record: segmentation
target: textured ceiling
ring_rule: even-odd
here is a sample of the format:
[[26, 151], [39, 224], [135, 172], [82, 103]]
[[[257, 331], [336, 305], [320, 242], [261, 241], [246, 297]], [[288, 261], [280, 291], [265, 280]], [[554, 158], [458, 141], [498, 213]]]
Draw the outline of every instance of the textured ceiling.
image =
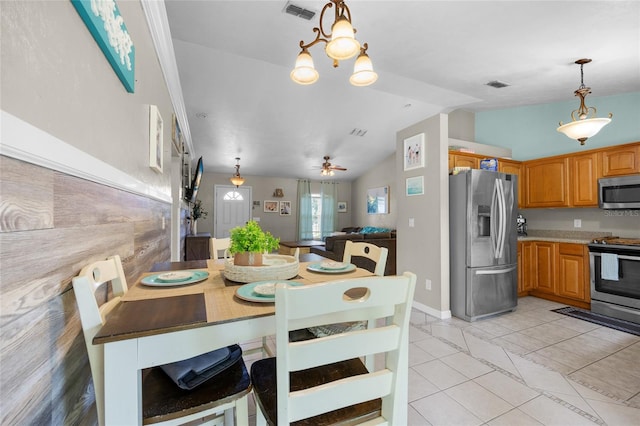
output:
[[[348, 1], [359, 41], [369, 43], [369, 54], [379, 78], [373, 86], [358, 88], [347, 83], [355, 59], [344, 61], [335, 70], [320, 44], [309, 49], [321, 78], [312, 86], [299, 86], [288, 78], [299, 50], [299, 40], [312, 41], [324, 1], [294, 1], [298, 5], [319, 12], [311, 22], [283, 13], [287, 1], [210, 1], [166, 0], [166, 7], [195, 155], [204, 157], [206, 171], [233, 174], [236, 156], [240, 156], [242, 174], [320, 179], [319, 167], [325, 154], [331, 156], [331, 162], [348, 168], [347, 172], [337, 172], [334, 179], [354, 179], [395, 151], [395, 132], [437, 113], [461, 109], [473, 112], [571, 100], [580, 82], [579, 67], [572, 62], [585, 56], [594, 60], [585, 67], [585, 83], [592, 88], [594, 97], [640, 91], [640, 1]], [[512, 85], [499, 90], [485, 85], [495, 79]], [[364, 137], [350, 135], [354, 129], [367, 130]]]

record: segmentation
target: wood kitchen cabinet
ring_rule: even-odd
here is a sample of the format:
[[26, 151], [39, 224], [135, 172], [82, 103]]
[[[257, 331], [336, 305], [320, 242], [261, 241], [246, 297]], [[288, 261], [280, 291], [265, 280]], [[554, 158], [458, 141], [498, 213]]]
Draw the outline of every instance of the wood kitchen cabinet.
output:
[[533, 254], [534, 242], [528, 241], [526, 242], [518, 242], [517, 258], [518, 262], [518, 295], [523, 296], [527, 295], [529, 291], [533, 290], [535, 286], [535, 266]]
[[498, 171], [504, 173], [518, 175], [518, 208], [524, 208], [524, 192], [525, 188], [524, 181], [524, 175], [522, 172], [522, 163], [514, 160], [498, 159]]
[[599, 152], [602, 165], [602, 177], [627, 175], [640, 173], [640, 143], [636, 144], [630, 144], [618, 147], [607, 148]]
[[210, 258], [210, 243], [211, 233], [200, 233], [195, 235], [187, 235], [185, 238], [185, 261], [194, 260], [205, 260]]
[[596, 152], [587, 154], [571, 156], [569, 165], [570, 169], [571, 193], [570, 202], [571, 206], [582, 207], [598, 207], [598, 189], [597, 180], [601, 177], [599, 163], [599, 156]]
[[569, 192], [569, 159], [566, 157], [552, 157], [547, 159], [528, 161], [524, 163], [525, 202], [525, 206], [530, 208], [543, 207], [567, 207], [570, 205]]
[[541, 241], [518, 241], [518, 296], [530, 295], [586, 309], [590, 309], [589, 256], [587, 244], [568, 243]]
[[589, 274], [588, 251], [587, 246], [583, 244], [558, 243], [558, 264], [557, 295], [587, 302], [590, 298]]
[[551, 294], [556, 294], [556, 248], [557, 244], [552, 242], [539, 242], [534, 242], [533, 251], [533, 255], [535, 271], [535, 289], [540, 292]]
[[476, 156], [472, 155], [458, 154], [449, 154], [449, 169], [453, 169], [455, 167], [469, 167], [472, 169], [479, 169], [480, 162], [480, 158]]

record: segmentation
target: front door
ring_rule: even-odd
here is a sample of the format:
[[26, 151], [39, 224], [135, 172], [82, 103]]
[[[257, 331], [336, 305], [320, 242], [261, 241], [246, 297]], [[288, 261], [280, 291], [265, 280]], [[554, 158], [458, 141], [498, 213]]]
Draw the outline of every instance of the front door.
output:
[[251, 219], [252, 201], [252, 187], [237, 187], [229, 185], [215, 185], [214, 192], [215, 207], [214, 208], [214, 234], [215, 238], [225, 238], [229, 237], [229, 230], [237, 226], [243, 226]]

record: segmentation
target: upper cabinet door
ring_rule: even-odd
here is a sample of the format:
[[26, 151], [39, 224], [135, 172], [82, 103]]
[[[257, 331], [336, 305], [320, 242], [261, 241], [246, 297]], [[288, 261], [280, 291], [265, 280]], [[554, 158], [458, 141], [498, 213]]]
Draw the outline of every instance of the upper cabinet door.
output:
[[567, 157], [553, 157], [553, 158], [524, 162], [525, 188], [525, 201], [526, 207], [532, 208], [541, 207], [566, 207], [570, 205], [569, 194], [569, 179], [568, 170], [569, 161]]
[[627, 175], [640, 173], [640, 144], [634, 144], [616, 148], [607, 149], [600, 152], [602, 165], [602, 177]]
[[571, 205], [582, 207], [598, 207], [597, 181], [600, 176], [599, 172], [600, 168], [598, 162], [598, 156], [596, 152], [582, 155], [574, 156], [570, 157], [571, 200]]

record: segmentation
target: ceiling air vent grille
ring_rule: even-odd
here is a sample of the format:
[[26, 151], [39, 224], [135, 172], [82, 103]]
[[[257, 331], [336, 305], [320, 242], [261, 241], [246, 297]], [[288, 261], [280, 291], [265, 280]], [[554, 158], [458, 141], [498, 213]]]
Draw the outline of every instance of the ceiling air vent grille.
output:
[[502, 81], [496, 80], [486, 83], [486, 85], [496, 88], [502, 88], [510, 86], [510, 84]]
[[311, 20], [315, 16], [316, 12], [311, 10], [309, 10], [291, 3], [287, 3], [285, 7], [285, 12], [292, 15], [299, 17], [306, 20]]
[[350, 135], [354, 136], [363, 137], [366, 135], [367, 131], [367, 130], [355, 128], [350, 132]]

